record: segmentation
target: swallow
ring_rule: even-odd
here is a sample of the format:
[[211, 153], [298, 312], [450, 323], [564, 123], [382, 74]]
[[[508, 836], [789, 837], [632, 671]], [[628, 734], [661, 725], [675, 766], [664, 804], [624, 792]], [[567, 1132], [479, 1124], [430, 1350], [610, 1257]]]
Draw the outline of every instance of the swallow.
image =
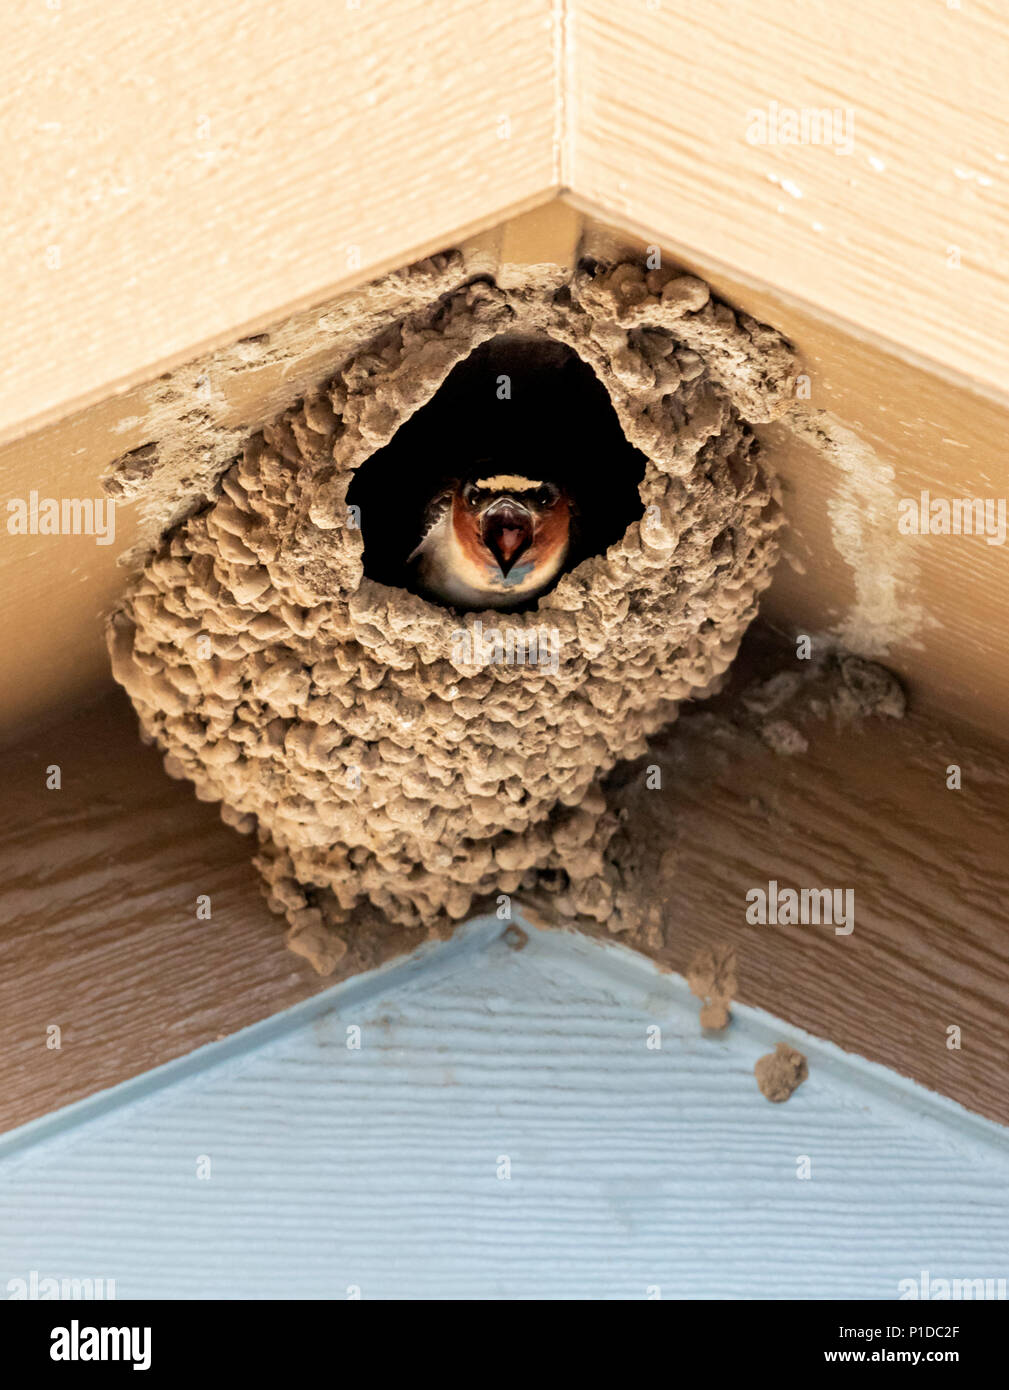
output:
[[456, 480], [434, 496], [425, 510], [423, 537], [408, 559], [420, 590], [427, 596], [459, 609], [505, 609], [527, 604], [547, 590], [560, 574], [570, 551], [572, 535], [572, 501], [565, 489], [552, 481], [538, 480], [515, 474], [496, 474], [469, 480]]

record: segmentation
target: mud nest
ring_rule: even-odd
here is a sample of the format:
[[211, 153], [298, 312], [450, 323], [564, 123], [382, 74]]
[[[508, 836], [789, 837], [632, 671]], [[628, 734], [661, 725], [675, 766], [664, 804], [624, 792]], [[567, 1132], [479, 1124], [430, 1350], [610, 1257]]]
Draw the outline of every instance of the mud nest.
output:
[[[172, 776], [190, 779], [201, 799], [220, 802], [225, 822], [258, 838], [257, 862], [271, 907], [288, 918], [288, 943], [326, 974], [341, 961], [350, 932], [373, 911], [402, 928], [438, 935], [490, 897], [549, 885], [561, 912], [624, 930], [631, 910], [610, 845], [618, 824], [603, 798], [602, 780], [617, 761], [641, 756], [649, 736], [675, 718], [680, 701], [712, 692], [731, 662], [776, 561], [780, 506], [748, 423], [776, 418], [791, 399], [794, 359], [780, 335], [714, 300], [696, 278], [624, 263], [582, 266], [566, 283], [503, 288], [485, 276], [460, 284], [403, 318], [346, 361], [328, 385], [251, 438], [205, 506], [169, 532], [108, 623], [113, 667]], [[459, 614], [365, 576], [361, 527], [346, 497], [357, 470], [433, 397], [454, 367], [489, 340], [515, 334], [563, 343], [591, 368], [607, 391], [626, 439], [647, 459], [639, 489], [642, 513], [604, 553], [585, 558], [528, 612]]]

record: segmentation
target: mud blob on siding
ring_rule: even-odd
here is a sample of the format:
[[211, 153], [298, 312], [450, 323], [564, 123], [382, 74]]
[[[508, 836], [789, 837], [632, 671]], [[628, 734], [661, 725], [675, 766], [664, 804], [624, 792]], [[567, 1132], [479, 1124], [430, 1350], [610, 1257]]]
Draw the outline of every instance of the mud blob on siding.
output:
[[[781, 509], [748, 424], [780, 417], [792, 396], [793, 355], [778, 334], [714, 301], [703, 282], [670, 271], [586, 263], [565, 283], [502, 288], [483, 275], [396, 322], [344, 363], [330, 383], [251, 438], [203, 508], [171, 530], [108, 624], [113, 668], [172, 775], [191, 780], [200, 799], [220, 801], [224, 821], [258, 838], [257, 860], [271, 907], [287, 916], [289, 945], [328, 974], [374, 915], [422, 937], [444, 934], [479, 905], [547, 883], [564, 914], [589, 916], [616, 933], [633, 926], [636, 913], [608, 851], [618, 823], [604, 801], [600, 781], [616, 762], [643, 754], [648, 737], [676, 717], [679, 701], [712, 692], [729, 665], [775, 564]], [[459, 613], [366, 575], [362, 534], [347, 499], [356, 474], [483, 344], [514, 336], [563, 344], [597, 375], [628, 443], [644, 456], [639, 516], [601, 554], [588, 555], [526, 612]]]

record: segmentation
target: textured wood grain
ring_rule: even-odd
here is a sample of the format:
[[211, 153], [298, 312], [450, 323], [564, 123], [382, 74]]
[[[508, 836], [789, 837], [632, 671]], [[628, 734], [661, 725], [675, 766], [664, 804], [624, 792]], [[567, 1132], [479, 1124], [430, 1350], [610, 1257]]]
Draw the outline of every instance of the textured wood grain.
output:
[[[921, 4], [916, 0], [846, 0], [710, 0], [698, 5], [579, 0], [572, 9], [574, 54], [572, 190], [611, 218], [644, 224], [654, 236], [805, 301], [918, 357], [966, 375], [1004, 396], [1009, 372], [1009, 264], [1004, 253], [1009, 210], [1009, 143], [1006, 139], [1009, 12], [995, 3]], [[747, 138], [751, 111], [769, 112], [772, 101], [777, 108], [851, 111], [853, 151], [843, 155], [840, 144], [752, 144]]]
[[[662, 936], [655, 957], [677, 972], [686, 972], [697, 951], [716, 946], [736, 950], [739, 998], [886, 1065], [1003, 1123], [1009, 1123], [1009, 766], [1004, 746], [983, 742], [963, 727], [940, 726], [913, 714], [900, 721], [875, 716], [846, 724], [824, 705], [830, 689], [814, 686], [796, 705], [758, 717], [745, 711], [746, 677], [754, 671], [800, 670], [772, 644], [759, 653], [754, 633], [731, 692], [683, 718], [653, 745], [647, 760], [618, 774], [617, 804], [627, 808], [626, 838], [639, 851], [642, 892], [661, 908]], [[782, 887], [851, 889], [856, 921], [851, 935], [837, 935], [829, 925], [752, 925], [746, 921], [747, 893], [774, 880]], [[784, 719], [809, 745], [793, 755], [772, 751], [766, 726]], [[645, 767], [662, 767], [662, 790], [647, 790]], [[958, 764], [963, 787], [947, 789], [947, 769]], [[950, 1026], [962, 1030], [959, 1051], [947, 1046]]]
[[[535, 933], [520, 953], [498, 940], [474, 957], [431, 966], [403, 988], [377, 987], [293, 1028], [287, 1035], [227, 1057], [159, 1091], [124, 1096], [92, 1124], [82, 1114], [10, 1155], [0, 1140], [0, 1286], [31, 1273], [115, 1279], [117, 1297], [426, 1298], [896, 1298], [902, 1279], [1007, 1276], [1009, 1154], [1004, 1135], [785, 1028], [809, 1058], [809, 1078], [787, 1104], [771, 1105], [758, 1093], [752, 1065], [783, 1033], [776, 1021], [746, 1013], [717, 1042], [699, 1036], [695, 1002], [682, 985], [642, 963], [619, 961], [586, 942]], [[360, 1050], [347, 1049], [350, 1027], [360, 1028]], [[647, 1048], [648, 1030], [658, 1027], [662, 1048]]]
[[[267, 910], [250, 861], [253, 845], [222, 824], [216, 808], [196, 801], [190, 787], [167, 778], [155, 752], [140, 745], [133, 713], [119, 688], [112, 688], [103, 702], [39, 732], [0, 758], [4, 797], [0, 820], [0, 974], [3, 1002], [0, 1012], [0, 1127], [4, 1129], [121, 1081], [284, 1008], [322, 989], [324, 982], [284, 945], [282, 923]], [[414, 938], [376, 929], [363, 935], [346, 966], [351, 973], [409, 949]], [[62, 789], [47, 790], [47, 767], [60, 767]], [[197, 919], [197, 896], [209, 895], [211, 919]], [[59, 1050], [46, 1046], [50, 1024], [62, 1030]]]
[[[246, 0], [188, 0], [168, 11], [116, 1], [100, 7], [39, 7], [11, 20], [4, 117], [7, 198], [1, 211], [6, 350], [0, 381], [0, 437], [22, 433], [293, 310], [542, 199], [562, 185], [605, 213], [648, 226], [656, 236], [749, 275], [1004, 395], [1008, 353], [1001, 328], [1009, 302], [1003, 242], [1009, 204], [1009, 156], [1004, 139], [1009, 19], [995, 6], [852, 0], [841, 12], [826, 0], [714, 0], [703, 6], [623, 5], [617, 0], [523, 0], [503, 8], [488, 0], [391, 0], [381, 6], [291, 0], [264, 13]], [[827, 145], [748, 144], [749, 115], [776, 107], [852, 112], [852, 154]]]
[[101, 6], [26, 7], [7, 26], [3, 119], [4, 201], [0, 212], [5, 348], [0, 377], [0, 432], [19, 432], [192, 356], [208, 343], [258, 330], [268, 320], [410, 258], [445, 239], [488, 225], [522, 203], [541, 200], [556, 181], [553, 146], [557, 101], [549, 0], [518, 0], [504, 8], [489, 0], [387, 0], [382, 4], [289, 0], [265, 8], [242, 0], [188, 0], [169, 8], [111, 0]]
[[[663, 906], [662, 965], [683, 973], [700, 947], [730, 944], [739, 955], [740, 998], [935, 1088], [981, 1114], [1009, 1123], [1005, 1078], [1009, 1058], [1009, 855], [1009, 776], [1004, 749], [922, 717], [839, 729], [814, 717], [802, 723], [809, 751], [792, 759], [772, 753], [751, 726], [717, 722], [701, 708], [683, 717], [647, 760], [662, 764], [664, 791], [644, 792], [639, 768], [624, 779], [629, 831], [649, 856], [649, 890]], [[140, 1073], [317, 993], [323, 983], [283, 945], [282, 924], [266, 910], [250, 862], [252, 844], [220, 824], [215, 808], [195, 801], [189, 787], [167, 779], [155, 754], [138, 743], [134, 716], [119, 691], [103, 703], [37, 733], [0, 757], [5, 797], [0, 832], [0, 1128], [9, 1128]], [[811, 927], [749, 927], [744, 920], [746, 890], [772, 878], [799, 886], [851, 886], [856, 890], [857, 928], [845, 939]], [[417, 937], [361, 922], [345, 968], [365, 970], [410, 949]], [[738, 680], [781, 660], [753, 643], [743, 657]], [[946, 791], [945, 768], [954, 761], [963, 765], [963, 791]], [[55, 1022], [64, 1030], [61, 1051], [46, 1049], [46, 1028]], [[45, 790], [45, 768], [62, 765], [63, 790]], [[946, 1028], [954, 1023], [964, 1031], [961, 1051], [946, 1050]], [[211, 895], [213, 920], [196, 919], [196, 897]]]

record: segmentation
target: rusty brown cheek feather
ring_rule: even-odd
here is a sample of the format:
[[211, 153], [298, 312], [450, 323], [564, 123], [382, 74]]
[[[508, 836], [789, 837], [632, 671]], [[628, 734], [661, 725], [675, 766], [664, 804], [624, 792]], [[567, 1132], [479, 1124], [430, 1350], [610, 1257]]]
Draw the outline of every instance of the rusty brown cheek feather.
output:
[[482, 539], [477, 518], [457, 495], [453, 500], [452, 524], [458, 541], [467, 559], [478, 565], [486, 565], [488, 557], [486, 548]]
[[536, 531], [535, 548], [537, 558], [542, 561], [548, 561], [567, 546], [569, 540], [570, 510], [568, 500], [562, 497], [541, 519]]

